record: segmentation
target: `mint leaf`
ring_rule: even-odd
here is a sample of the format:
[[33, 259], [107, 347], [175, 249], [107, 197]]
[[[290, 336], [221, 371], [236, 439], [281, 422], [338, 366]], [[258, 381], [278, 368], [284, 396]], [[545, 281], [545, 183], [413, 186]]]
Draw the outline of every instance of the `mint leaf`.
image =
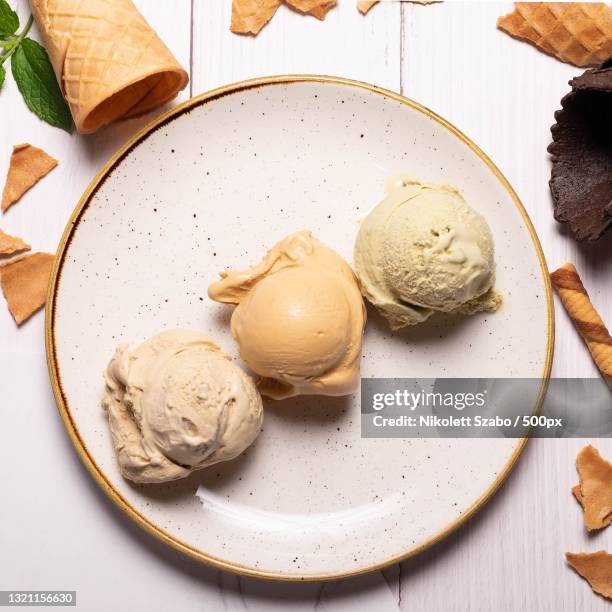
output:
[[1, 89], [5, 79], [6, 72], [3, 66], [1, 64], [0, 67], [0, 91]]
[[17, 30], [19, 26], [19, 19], [16, 13], [11, 8], [5, 0], [0, 0], [0, 36], [9, 36], [14, 34]]
[[46, 51], [41, 45], [29, 38], [24, 38], [20, 45], [16, 50], [11, 59], [12, 74], [26, 104], [39, 118], [52, 125], [71, 132], [73, 127], [72, 117], [58, 85], [53, 69]]

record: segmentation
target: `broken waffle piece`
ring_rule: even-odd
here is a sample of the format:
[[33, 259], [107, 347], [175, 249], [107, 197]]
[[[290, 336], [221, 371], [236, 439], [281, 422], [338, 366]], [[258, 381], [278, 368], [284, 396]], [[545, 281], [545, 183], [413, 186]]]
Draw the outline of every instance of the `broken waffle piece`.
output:
[[14, 145], [3, 193], [1, 206], [3, 213], [17, 201], [32, 187], [58, 164], [56, 160], [41, 149], [29, 144]]
[[256, 35], [273, 17], [281, 3], [281, 0], [233, 0], [232, 6], [231, 31], [238, 34], [247, 34]]
[[574, 265], [569, 262], [550, 274], [552, 282], [556, 289], [563, 305], [586, 344], [597, 366], [603, 375], [608, 377], [612, 377], [612, 339], [603, 321], [592, 304], [586, 290]]
[[542, 51], [556, 57], [562, 61], [582, 67], [597, 65], [612, 56], [612, 8], [604, 3], [546, 2], [515, 2], [515, 8], [513, 12], [498, 19], [497, 27], [511, 36], [533, 44]]
[[371, 8], [379, 2], [379, 0], [358, 0], [357, 5], [358, 11], [365, 15]]
[[580, 484], [575, 486], [572, 491], [584, 510], [584, 520], [586, 528], [590, 531], [601, 529], [612, 523], [612, 464], [605, 460], [593, 446], [589, 445], [581, 450], [576, 459], [576, 465], [580, 480]]
[[262, 28], [272, 19], [278, 8], [283, 2], [298, 13], [311, 15], [320, 20], [324, 20], [328, 12], [337, 4], [337, 0], [232, 0], [232, 14], [230, 30], [236, 34], [257, 35]]
[[[380, 2], [380, 0], [358, 0], [357, 7], [360, 12], [365, 15], [372, 7]], [[398, 0], [404, 2], [415, 4], [419, 4], [426, 5], [440, 2], [442, 0]]]
[[50, 275], [54, 259], [54, 255], [46, 253], [35, 253], [12, 259], [0, 266], [0, 283], [10, 311], [16, 323], [20, 325], [30, 317], [45, 304]]
[[336, 4], [338, 0], [285, 0], [286, 4], [295, 10], [302, 13], [311, 15], [320, 20], [324, 20], [327, 14]]
[[0, 257], [6, 256], [10, 256], [30, 250], [30, 245], [25, 242], [20, 238], [9, 235], [0, 230]]
[[593, 591], [609, 599], [612, 599], [612, 555], [611, 555], [602, 550], [594, 553], [566, 553], [566, 559], [570, 566], [581, 576], [588, 581]]

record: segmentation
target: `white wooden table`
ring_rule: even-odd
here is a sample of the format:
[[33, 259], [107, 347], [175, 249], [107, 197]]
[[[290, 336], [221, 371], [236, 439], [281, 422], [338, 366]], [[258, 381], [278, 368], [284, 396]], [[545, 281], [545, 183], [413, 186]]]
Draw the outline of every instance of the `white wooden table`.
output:
[[[573, 460], [583, 441], [537, 440], [530, 442], [514, 473], [493, 499], [467, 526], [424, 554], [381, 573], [329, 584], [277, 584], [241, 578], [201, 566], [156, 542], [129, 521], [105, 498], [80, 464], [64, 432], [49, 389], [44, 358], [43, 317], [39, 314], [18, 330], [4, 307], [0, 309], [0, 413], [2, 417], [0, 456], [0, 589], [76, 589], [82, 610], [394, 610], [610, 610], [609, 605], [565, 566], [564, 551], [612, 550], [612, 529], [589, 538], [584, 531], [580, 510], [568, 491], [577, 480]], [[426, 6], [385, 2], [364, 18], [355, 9], [354, 0], [341, 0], [324, 22], [299, 16], [283, 6], [257, 38], [238, 37], [229, 32], [230, 0], [136, 0], [137, 4], [191, 74], [191, 84], [181, 100], [219, 85], [258, 75], [307, 72], [356, 78], [402, 92], [444, 116], [473, 138], [495, 161], [519, 193], [537, 229], [551, 269], [567, 260], [574, 261], [603, 316], [612, 322], [611, 241], [594, 247], [578, 247], [553, 221], [547, 183], [550, 171], [546, 147], [550, 139], [549, 127], [569, 78], [580, 72], [502, 34], [495, 27], [496, 18], [511, 8], [510, 2], [455, 2]], [[4, 176], [13, 143], [31, 142], [58, 158], [62, 164], [0, 220], [1, 229], [25, 238], [37, 250], [54, 251], [66, 221], [81, 193], [105, 160], [150, 117], [119, 124], [90, 137], [71, 136], [41, 123], [26, 110], [10, 76], [0, 96], [0, 176]], [[595, 368], [562, 309], [557, 308], [555, 376], [597, 376]], [[595, 442], [606, 456], [612, 456], [611, 440]], [[28, 13], [25, 0], [17, 1], [23, 22]]]

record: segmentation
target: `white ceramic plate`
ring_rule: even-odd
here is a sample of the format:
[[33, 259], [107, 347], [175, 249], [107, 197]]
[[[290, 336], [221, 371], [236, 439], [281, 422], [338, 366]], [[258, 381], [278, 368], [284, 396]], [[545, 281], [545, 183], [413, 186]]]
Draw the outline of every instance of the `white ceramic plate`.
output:
[[284, 579], [327, 579], [363, 572], [396, 561], [444, 536], [481, 506], [503, 480], [522, 450], [522, 440], [381, 440], [360, 438], [359, 398], [304, 398], [266, 405], [265, 429], [254, 446], [235, 461], [199, 472], [185, 481], [163, 486], [133, 486], [120, 477], [100, 400], [103, 392], [102, 372], [119, 340], [134, 346], [165, 328], [183, 327], [203, 329], [231, 355], [238, 355], [227, 328], [229, 310], [206, 299], [207, 286], [224, 267], [245, 267], [258, 261], [269, 246], [296, 229], [308, 228], [349, 261], [360, 218], [383, 197], [386, 179], [400, 170], [424, 181], [454, 184], [490, 224], [497, 245], [498, 287], [505, 297], [504, 308], [495, 315], [469, 318], [434, 317], [430, 322], [395, 336], [372, 310], [364, 344], [362, 376], [502, 376], [547, 377], [552, 357], [551, 293], [542, 253], [530, 223], [515, 194], [490, 161], [458, 131], [422, 107], [395, 94], [355, 82], [323, 77], [278, 77], [234, 85], [186, 102], [136, 137], [107, 166], [84, 195], [66, 231], [57, 258], [47, 317], [47, 344], [51, 377], [62, 415], [81, 458], [114, 501], [153, 534], [186, 553], [216, 566], [248, 574]]

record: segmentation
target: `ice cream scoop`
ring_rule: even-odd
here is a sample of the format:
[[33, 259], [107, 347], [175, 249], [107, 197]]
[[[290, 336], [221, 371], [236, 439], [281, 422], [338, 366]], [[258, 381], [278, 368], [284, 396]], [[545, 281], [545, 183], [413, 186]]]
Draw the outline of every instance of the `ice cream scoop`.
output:
[[105, 372], [106, 389], [102, 404], [107, 413], [114, 444], [122, 474], [129, 480], [142, 483], [159, 483], [187, 476], [194, 470], [235, 458], [253, 442], [259, 433], [263, 417], [262, 402], [253, 380], [200, 332], [185, 330], [171, 330], [160, 333], [131, 352], [126, 344], [119, 345]]
[[359, 381], [359, 366], [362, 338], [366, 315], [365, 308], [354, 274], [346, 262], [335, 252], [322, 244], [308, 231], [300, 231], [287, 237], [271, 248], [259, 264], [245, 271], [229, 270], [221, 273], [221, 280], [211, 285], [208, 292], [212, 300], [237, 305], [231, 317], [231, 332], [239, 347], [240, 355], [250, 368], [261, 377], [257, 384], [263, 394], [276, 399], [280, 399], [301, 394], [344, 395], [354, 391]]
[[457, 189], [451, 186], [426, 184], [401, 176], [391, 180], [387, 187], [387, 197], [363, 220], [357, 237], [354, 253], [355, 266], [363, 294], [388, 320], [393, 329], [419, 323], [430, 317], [435, 311], [473, 313], [485, 310], [497, 310], [502, 300], [492, 289], [495, 278], [494, 247], [491, 232], [484, 218], [467, 204]]

